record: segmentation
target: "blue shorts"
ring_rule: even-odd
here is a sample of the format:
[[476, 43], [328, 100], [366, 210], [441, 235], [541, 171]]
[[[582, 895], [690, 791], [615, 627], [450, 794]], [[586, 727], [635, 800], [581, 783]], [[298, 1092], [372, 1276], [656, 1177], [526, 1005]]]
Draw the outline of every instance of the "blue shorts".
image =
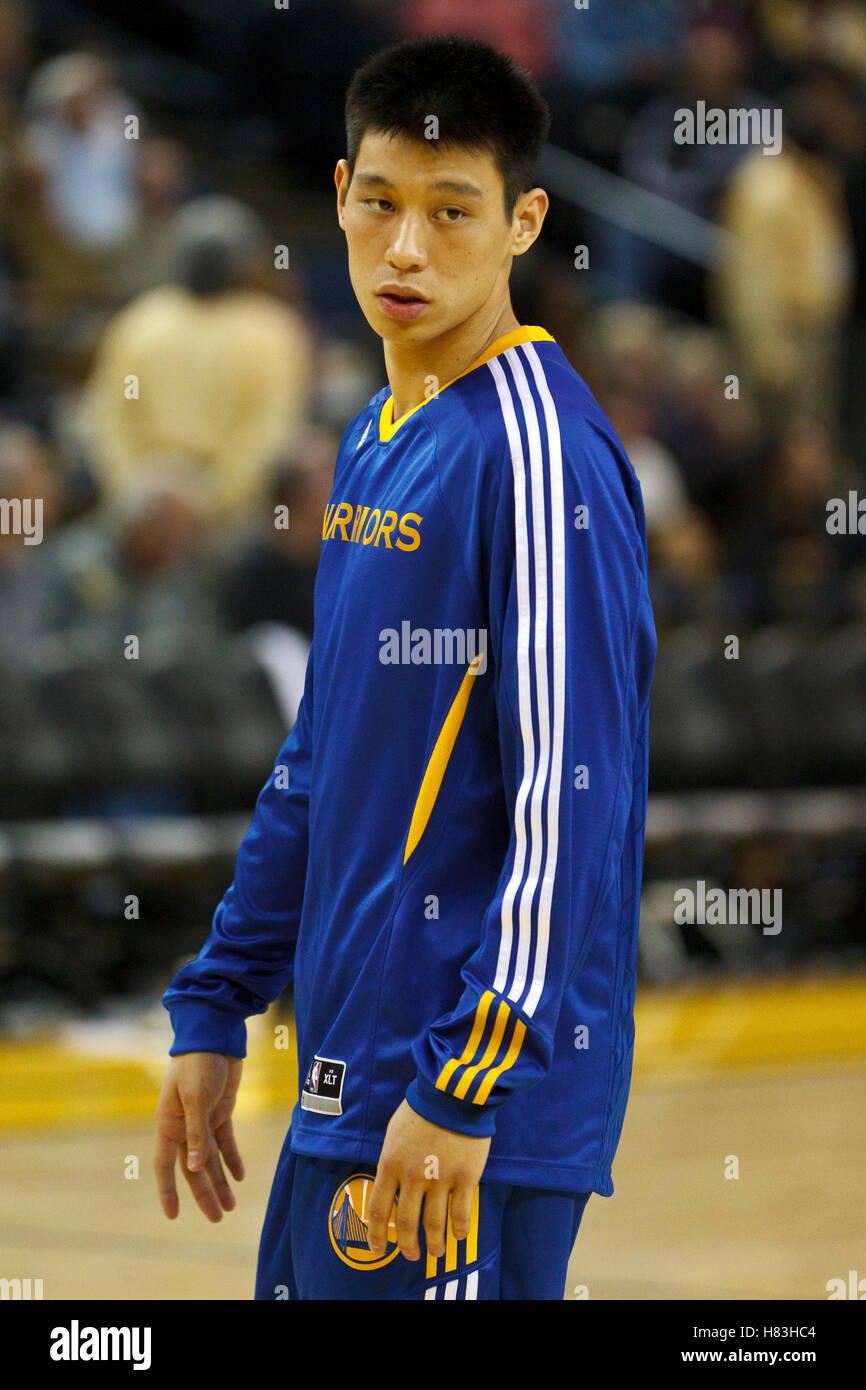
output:
[[470, 1235], [458, 1242], [448, 1227], [445, 1254], [438, 1259], [426, 1255], [423, 1225], [419, 1231], [420, 1259], [411, 1263], [398, 1250], [392, 1225], [385, 1255], [375, 1256], [366, 1243], [365, 1209], [376, 1175], [369, 1164], [294, 1155], [287, 1135], [277, 1166], [261, 1237], [255, 1292], [256, 1300], [399, 1300], [404, 1299], [563, 1300], [570, 1255], [590, 1192], [568, 1193], [482, 1181], [475, 1194]]

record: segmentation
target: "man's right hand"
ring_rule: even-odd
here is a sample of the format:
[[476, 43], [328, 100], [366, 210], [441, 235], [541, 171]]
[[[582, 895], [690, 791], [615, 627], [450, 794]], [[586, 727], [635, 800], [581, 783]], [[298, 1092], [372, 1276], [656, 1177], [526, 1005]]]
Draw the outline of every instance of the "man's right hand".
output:
[[178, 1215], [179, 1203], [175, 1180], [175, 1162], [179, 1151], [184, 1175], [201, 1210], [211, 1222], [221, 1221], [223, 1212], [235, 1208], [235, 1198], [228, 1184], [220, 1156], [224, 1159], [231, 1175], [239, 1182], [244, 1176], [244, 1168], [234, 1137], [231, 1118], [241, 1078], [242, 1060], [221, 1054], [201, 1051], [182, 1054], [172, 1059], [164, 1081], [157, 1108], [157, 1133], [154, 1166], [161, 1205], [166, 1216], [172, 1220]]

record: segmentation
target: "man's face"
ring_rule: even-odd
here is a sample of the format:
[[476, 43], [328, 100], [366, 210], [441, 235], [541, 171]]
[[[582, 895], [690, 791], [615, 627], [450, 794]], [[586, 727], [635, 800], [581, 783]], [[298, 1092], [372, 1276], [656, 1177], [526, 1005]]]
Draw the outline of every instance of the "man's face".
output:
[[371, 132], [363, 135], [350, 185], [346, 160], [337, 165], [338, 216], [346, 234], [350, 279], [362, 311], [376, 334], [393, 343], [422, 344], [458, 326], [483, 306], [505, 292], [513, 256], [532, 244], [520, 222], [521, 199], [511, 221], [505, 217], [503, 180], [492, 155]]

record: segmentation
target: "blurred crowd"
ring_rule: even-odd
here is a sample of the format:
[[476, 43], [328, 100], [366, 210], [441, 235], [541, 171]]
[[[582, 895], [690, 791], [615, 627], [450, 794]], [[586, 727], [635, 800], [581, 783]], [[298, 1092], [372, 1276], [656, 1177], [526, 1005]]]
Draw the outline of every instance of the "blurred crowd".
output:
[[[643, 486], [659, 642], [650, 786], [659, 795], [710, 788], [841, 787], [863, 784], [862, 708], [866, 677], [866, 536], [856, 526], [866, 450], [866, 4], [856, 0], [326, 0], [150, 0], [146, 7], [80, 0], [0, 0], [0, 756], [1, 1026], [42, 998], [52, 1020], [61, 999], [90, 1010], [105, 992], [146, 991], [178, 950], [196, 950], [237, 848], [226, 814], [246, 815], [296, 710], [313, 623], [313, 586], [337, 447], [346, 422], [385, 383], [381, 349], [354, 302], [333, 205], [333, 164], [343, 154], [342, 99], [354, 66], [387, 41], [442, 31], [478, 35], [508, 51], [535, 73], [552, 109], [551, 145], [568, 153], [541, 242], [514, 265], [513, 298], [521, 322], [545, 326], [589, 383], [623, 440]], [[678, 978], [695, 964], [739, 968], [862, 949], [866, 868], [860, 832], [789, 837], [776, 827], [691, 836], [686, 812], [682, 833], [648, 841], [640, 970], [651, 978]], [[670, 887], [697, 871], [724, 885], [769, 883], [786, 891], [786, 933], [768, 954], [739, 936], [712, 939], [671, 925]], [[676, 143], [677, 111], [706, 107], [783, 113], [782, 150], [770, 156], [750, 144]], [[130, 885], [149, 904], [147, 933], [123, 916]], [[827, 531], [827, 503], [854, 498], [843, 533]], [[719, 659], [728, 633], [744, 638], [742, 661]], [[155, 812], [174, 813], [166, 837], [153, 843]], [[147, 814], [151, 829], [124, 834], [124, 817]]]
[[[626, 445], [644, 489], [658, 627], [706, 617], [742, 629], [786, 620], [826, 626], [862, 618], [866, 607], [866, 535], [827, 533], [827, 502], [862, 485], [866, 438], [866, 8], [860, 0], [608, 0], [583, 6], [558, 0], [292, 0], [288, 9], [260, 0], [214, 0], [207, 10], [159, 2], [143, 12], [57, 0], [0, 0], [0, 498], [43, 500], [41, 544], [4, 528], [0, 538], [0, 666], [26, 663], [42, 638], [84, 631], [107, 645], [154, 630], [232, 632], [282, 622], [309, 638], [321, 521], [342, 426], [384, 381], [380, 348], [354, 308], [332, 206], [332, 167], [342, 152], [342, 96], [353, 67], [384, 41], [442, 31], [476, 34], [509, 51], [536, 74], [553, 110], [552, 142], [709, 225], [718, 248], [711, 265], [674, 252], [592, 208], [555, 198], [544, 243], [514, 269], [515, 306], [521, 319], [548, 327], [596, 393]], [[709, 107], [782, 111], [784, 144], [772, 157], [750, 144], [676, 144], [675, 111], [701, 101]], [[588, 265], [575, 269], [574, 244], [587, 245]]]

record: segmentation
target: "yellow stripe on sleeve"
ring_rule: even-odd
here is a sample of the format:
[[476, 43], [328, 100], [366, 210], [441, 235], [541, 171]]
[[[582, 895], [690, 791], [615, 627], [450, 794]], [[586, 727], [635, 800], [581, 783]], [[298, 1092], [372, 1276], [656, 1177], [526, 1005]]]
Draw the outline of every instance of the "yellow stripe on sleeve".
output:
[[477, 1095], [473, 1099], [473, 1103], [484, 1104], [493, 1086], [500, 1075], [514, 1064], [520, 1050], [527, 1029], [520, 1019], [516, 1019], [511, 1045], [503, 1062], [489, 1072], [479, 1088]]
[[435, 1084], [437, 1089], [445, 1090], [450, 1079], [456, 1069], [472, 1060], [486, 1026], [487, 1017], [491, 1003], [494, 997], [492, 991], [486, 991], [481, 997], [476, 1007], [476, 1016], [472, 1031], [463, 1053], [459, 1059], [451, 1059], [445, 1066]]
[[505, 1001], [501, 1001], [499, 1007], [494, 1028], [490, 1040], [484, 1053], [478, 1063], [470, 1067], [465, 1071], [453, 1093], [456, 1098], [463, 1099], [478, 1073], [491, 1065], [499, 1049], [510, 1014], [509, 1008]]

